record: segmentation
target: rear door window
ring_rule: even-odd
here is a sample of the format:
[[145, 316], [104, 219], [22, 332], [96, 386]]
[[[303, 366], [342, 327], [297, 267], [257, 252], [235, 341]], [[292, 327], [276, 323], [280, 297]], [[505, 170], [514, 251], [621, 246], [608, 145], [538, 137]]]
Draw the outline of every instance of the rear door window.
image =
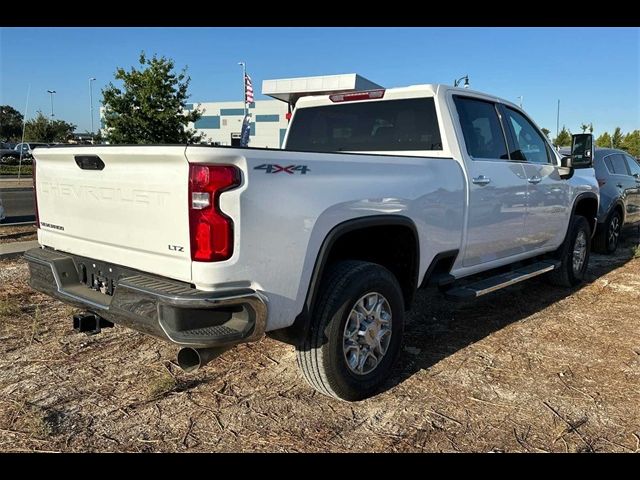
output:
[[612, 174], [623, 175], [630, 175], [626, 162], [623, 155], [619, 154], [613, 154], [605, 157], [605, 163], [607, 167]]
[[454, 100], [460, 121], [466, 147], [468, 154], [474, 159], [509, 159], [504, 135], [494, 103], [465, 97], [454, 96]]
[[295, 150], [324, 152], [331, 151], [399, 151], [442, 150], [442, 142], [433, 98], [407, 99], [379, 101], [367, 101], [303, 108], [296, 111], [288, 134], [286, 150]]

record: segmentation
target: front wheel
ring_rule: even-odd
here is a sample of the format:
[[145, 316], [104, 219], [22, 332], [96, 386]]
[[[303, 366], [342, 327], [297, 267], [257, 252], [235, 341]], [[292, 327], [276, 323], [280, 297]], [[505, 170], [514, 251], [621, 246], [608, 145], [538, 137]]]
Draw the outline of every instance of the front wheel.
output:
[[401, 288], [395, 276], [385, 268], [377, 264], [360, 261], [342, 261], [331, 266], [322, 282], [319, 300], [314, 309], [308, 334], [297, 348], [297, 359], [299, 367], [308, 383], [323, 394], [347, 401], [358, 401], [373, 395], [388, 378], [400, 351], [404, 324], [404, 304]]
[[585, 277], [589, 259], [589, 255], [591, 244], [591, 229], [589, 223], [585, 217], [576, 215], [571, 220], [568, 233], [564, 243], [559, 250], [559, 258], [561, 265], [549, 274], [549, 279], [552, 284], [565, 287], [572, 287], [582, 283]]

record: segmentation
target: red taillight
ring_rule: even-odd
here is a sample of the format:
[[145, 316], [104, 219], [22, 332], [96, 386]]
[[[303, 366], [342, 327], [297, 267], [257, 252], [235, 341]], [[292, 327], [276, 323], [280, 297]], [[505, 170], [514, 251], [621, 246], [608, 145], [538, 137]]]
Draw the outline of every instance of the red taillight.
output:
[[384, 97], [385, 89], [380, 89], [378, 90], [364, 91], [360, 92], [346, 93], [334, 94], [329, 96], [330, 100], [335, 103], [348, 101], [352, 101], [374, 99], [379, 99]]
[[36, 225], [39, 230], [40, 227], [39, 216], [37, 196], [36, 181], [36, 160], [34, 157], [32, 160], [32, 177], [33, 183], [34, 197], [35, 213]]
[[219, 197], [221, 193], [240, 184], [240, 171], [233, 166], [190, 164], [189, 179], [189, 209], [191, 258], [195, 261], [208, 262], [225, 260], [231, 257], [233, 253], [233, 221], [220, 210], [219, 203]]
[[599, 178], [597, 179], [599, 187], [601, 187], [605, 185], [606, 184], [606, 180], [604, 179]]

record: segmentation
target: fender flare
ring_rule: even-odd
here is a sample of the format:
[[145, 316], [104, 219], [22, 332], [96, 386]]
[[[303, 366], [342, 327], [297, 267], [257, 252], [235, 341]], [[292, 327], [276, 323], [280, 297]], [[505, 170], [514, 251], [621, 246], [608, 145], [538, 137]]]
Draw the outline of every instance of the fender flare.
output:
[[576, 196], [575, 200], [574, 200], [569, 221], [567, 226], [567, 230], [561, 246], [565, 243], [566, 239], [569, 234], [569, 226], [571, 219], [575, 214], [576, 209], [580, 202], [586, 199], [590, 198], [596, 200], [596, 212], [594, 218], [586, 218], [592, 229], [591, 235], [593, 239], [597, 226], [598, 203], [599, 203], [598, 197], [595, 193], [591, 192], [583, 192]]
[[327, 265], [327, 261], [332, 248], [341, 237], [348, 233], [361, 229], [378, 226], [404, 226], [410, 228], [414, 235], [416, 251], [416, 259], [412, 276], [412, 296], [417, 291], [420, 260], [420, 241], [416, 225], [410, 218], [403, 215], [372, 215], [370, 216], [353, 218], [340, 223], [333, 227], [326, 235], [318, 251], [308, 286], [302, 311], [296, 317], [292, 325], [283, 329], [268, 332], [272, 337], [285, 342], [293, 344], [306, 335], [313, 309], [319, 289], [321, 280]]

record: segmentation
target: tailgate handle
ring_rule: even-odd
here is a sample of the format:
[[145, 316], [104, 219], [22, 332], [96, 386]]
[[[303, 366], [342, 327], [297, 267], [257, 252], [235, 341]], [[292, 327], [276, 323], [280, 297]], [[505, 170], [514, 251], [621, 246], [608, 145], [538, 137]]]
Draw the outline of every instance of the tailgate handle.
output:
[[103, 170], [105, 166], [104, 162], [96, 155], [75, 155], [74, 158], [76, 163], [81, 169], [86, 170]]

